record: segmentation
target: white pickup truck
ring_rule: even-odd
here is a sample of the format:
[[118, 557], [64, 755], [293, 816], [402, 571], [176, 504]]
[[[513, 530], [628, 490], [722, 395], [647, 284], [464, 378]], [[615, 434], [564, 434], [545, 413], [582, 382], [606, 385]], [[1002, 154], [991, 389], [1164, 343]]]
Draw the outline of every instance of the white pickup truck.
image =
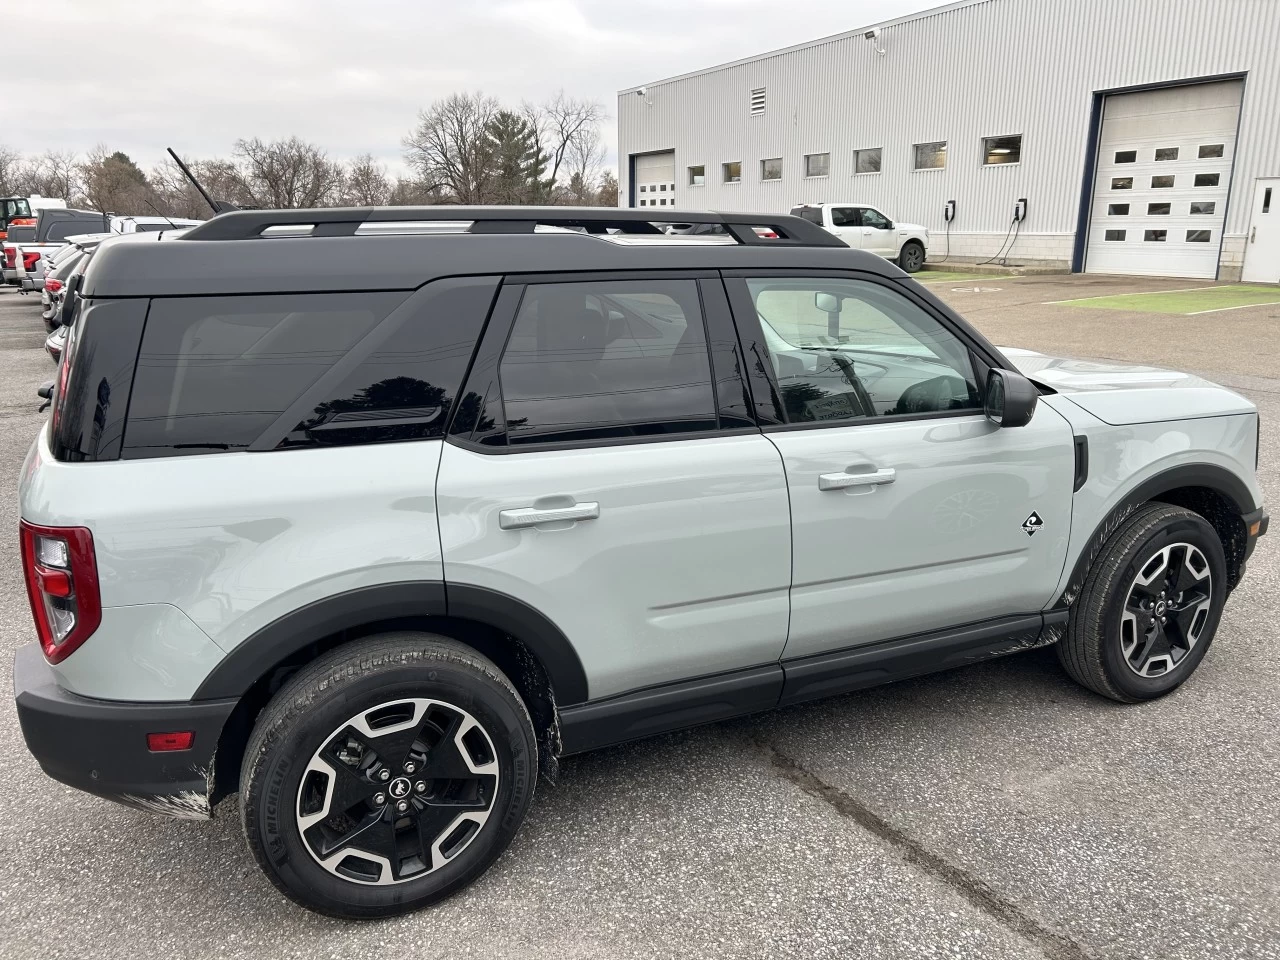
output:
[[929, 231], [922, 225], [894, 221], [872, 205], [859, 202], [831, 202], [796, 206], [791, 209], [791, 215], [801, 217], [822, 227], [843, 240], [848, 246], [870, 252], [894, 261], [908, 273], [917, 272], [924, 264], [928, 249]]

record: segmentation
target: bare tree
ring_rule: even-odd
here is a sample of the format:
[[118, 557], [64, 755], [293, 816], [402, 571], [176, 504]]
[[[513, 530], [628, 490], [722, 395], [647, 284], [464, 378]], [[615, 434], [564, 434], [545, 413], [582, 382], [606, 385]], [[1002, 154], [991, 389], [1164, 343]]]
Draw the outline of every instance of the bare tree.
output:
[[596, 205], [598, 201], [598, 185], [607, 153], [599, 130], [595, 125], [581, 128], [567, 145], [563, 169], [568, 176], [565, 189], [559, 193], [569, 202], [578, 205]]
[[355, 206], [375, 206], [389, 204], [392, 188], [385, 166], [379, 162], [370, 154], [364, 154], [351, 161], [346, 172], [346, 180], [343, 197], [343, 204]]
[[262, 209], [303, 208], [330, 205], [338, 198], [344, 185], [345, 176], [341, 165], [331, 161], [322, 149], [295, 136], [267, 143], [257, 138], [237, 141], [234, 149], [238, 185], [251, 206]]
[[604, 110], [598, 102], [566, 96], [562, 90], [538, 108], [526, 103], [524, 113], [537, 131], [539, 149], [548, 156], [547, 177], [545, 183], [545, 196], [551, 197], [562, 178], [571, 178], [568, 161], [572, 150], [578, 150], [585, 154], [590, 152], [590, 148], [581, 144], [593, 135], [598, 145], [599, 126], [605, 118]]
[[417, 173], [423, 190], [442, 193], [446, 203], [477, 204], [487, 202], [491, 177], [489, 139], [486, 132], [499, 107], [495, 99], [478, 93], [455, 93], [420, 112], [418, 122], [413, 132], [404, 139], [405, 159]]
[[0, 195], [9, 196], [17, 194], [23, 159], [21, 153], [0, 145]]
[[78, 158], [74, 153], [50, 150], [25, 162], [17, 179], [17, 193], [64, 199], [70, 203], [81, 202], [83, 193]]
[[[205, 199], [172, 160], [166, 159], [152, 170], [149, 181], [152, 187], [156, 205], [164, 215], [195, 219], [206, 219], [213, 215]], [[184, 156], [184, 161], [215, 200], [224, 200], [240, 206], [253, 206], [242, 190], [240, 174], [230, 161], [218, 159], [200, 161]]]
[[397, 179], [390, 191], [387, 205], [398, 206], [405, 206], [438, 204], [446, 202], [441, 188], [430, 189], [421, 182], [414, 179], [401, 177]]

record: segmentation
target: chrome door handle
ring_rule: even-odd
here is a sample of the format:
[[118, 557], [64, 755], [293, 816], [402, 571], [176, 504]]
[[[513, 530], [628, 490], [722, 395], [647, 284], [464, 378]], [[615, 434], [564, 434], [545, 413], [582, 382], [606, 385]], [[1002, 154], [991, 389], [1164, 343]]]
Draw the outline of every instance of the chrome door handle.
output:
[[852, 474], [844, 472], [820, 475], [818, 486], [821, 491], [839, 490], [852, 487], [880, 485], [892, 483], [896, 480], [896, 472], [894, 468], [884, 468], [873, 472]]
[[499, 514], [499, 528], [506, 530], [533, 526], [544, 523], [598, 519], [600, 513], [599, 502], [586, 502], [563, 508], [541, 509], [531, 507], [503, 510]]

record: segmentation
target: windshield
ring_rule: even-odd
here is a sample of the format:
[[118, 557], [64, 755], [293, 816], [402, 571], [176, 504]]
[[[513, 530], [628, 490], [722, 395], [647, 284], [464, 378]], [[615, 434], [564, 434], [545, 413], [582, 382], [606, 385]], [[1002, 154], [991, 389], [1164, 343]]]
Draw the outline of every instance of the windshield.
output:
[[15, 218], [22, 217], [31, 217], [31, 211], [28, 200], [25, 198], [4, 199], [2, 211], [4, 221], [7, 222]]

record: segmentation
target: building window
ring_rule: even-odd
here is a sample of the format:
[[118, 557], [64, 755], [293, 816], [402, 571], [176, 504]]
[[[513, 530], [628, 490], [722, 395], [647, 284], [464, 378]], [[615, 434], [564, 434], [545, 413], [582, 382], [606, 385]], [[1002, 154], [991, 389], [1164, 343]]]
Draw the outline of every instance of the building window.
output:
[[1272, 187], [1267, 187], [1264, 191], [1264, 198], [1261, 212], [1265, 214], [1269, 213], [1271, 204], [1272, 194]]
[[1109, 204], [1108, 209], [1108, 216], [1120, 216], [1129, 215], [1130, 205], [1126, 203], [1118, 203], [1116, 204]]
[[914, 170], [921, 170], [944, 169], [946, 162], [946, 155], [947, 143], [943, 141], [929, 143], [915, 144], [913, 148], [914, 154]]
[[829, 175], [829, 163], [830, 157], [829, 153], [805, 155], [805, 177], [825, 177]]
[[667, 198], [664, 197], [659, 200], [659, 204], [663, 206], [667, 205]]
[[1198, 147], [1198, 159], [1222, 158], [1224, 155], [1224, 144], [1220, 144], [1202, 145]]
[[1213, 215], [1216, 211], [1216, 202], [1191, 202], [1189, 213], [1192, 215]]
[[639, 200], [639, 206], [643, 207], [646, 206], [646, 200], [642, 198], [642, 199]]
[[1186, 242], [1193, 243], [1206, 243], [1210, 242], [1211, 236], [1211, 230], [1188, 230], [1186, 233]]
[[854, 151], [854, 166], [855, 174], [881, 173], [882, 148], [878, 147]]
[[1144, 233], [1144, 241], [1149, 242], [1166, 242], [1167, 230], [1146, 230]]
[[1151, 216], [1162, 215], [1169, 215], [1171, 212], [1171, 203], [1148, 203], [1147, 215]]
[[1020, 162], [1022, 135], [1017, 135], [983, 138], [983, 165], [991, 165], [1011, 164]]
[[1214, 187], [1219, 186], [1220, 174], [1216, 173], [1208, 174], [1196, 174], [1194, 180], [1194, 187]]
[[1126, 237], [1126, 230], [1119, 230], [1113, 229], [1111, 230], [1106, 230], [1104, 236], [1104, 240], [1108, 242], [1124, 241]]
[[643, 184], [641, 184], [639, 188], [639, 192], [643, 193], [646, 192], [647, 187]]
[[1155, 161], [1170, 161], [1177, 160], [1179, 156], [1179, 147], [1167, 147], [1165, 148], [1156, 148], [1154, 157]]
[[763, 87], [750, 90], [750, 115], [755, 116], [761, 115], [765, 112], [766, 94], [766, 89]]
[[782, 179], [782, 158], [762, 159], [760, 177], [762, 181], [778, 180]]
[[735, 161], [722, 164], [723, 176], [724, 183], [736, 183], [741, 181], [741, 162]]
[[1119, 151], [1115, 153], [1114, 160], [1115, 164], [1132, 163], [1136, 162], [1137, 153], [1135, 149], [1128, 151]]
[[1174, 175], [1164, 175], [1160, 176], [1153, 176], [1151, 179], [1151, 188], [1170, 188], [1174, 187], [1175, 179]]
[[1133, 177], [1125, 177], [1123, 178], [1113, 178], [1111, 181], [1111, 190], [1123, 190], [1132, 189], [1133, 185]]
[[705, 165], [688, 166], [688, 182], [690, 186], [700, 186], [705, 185]]

